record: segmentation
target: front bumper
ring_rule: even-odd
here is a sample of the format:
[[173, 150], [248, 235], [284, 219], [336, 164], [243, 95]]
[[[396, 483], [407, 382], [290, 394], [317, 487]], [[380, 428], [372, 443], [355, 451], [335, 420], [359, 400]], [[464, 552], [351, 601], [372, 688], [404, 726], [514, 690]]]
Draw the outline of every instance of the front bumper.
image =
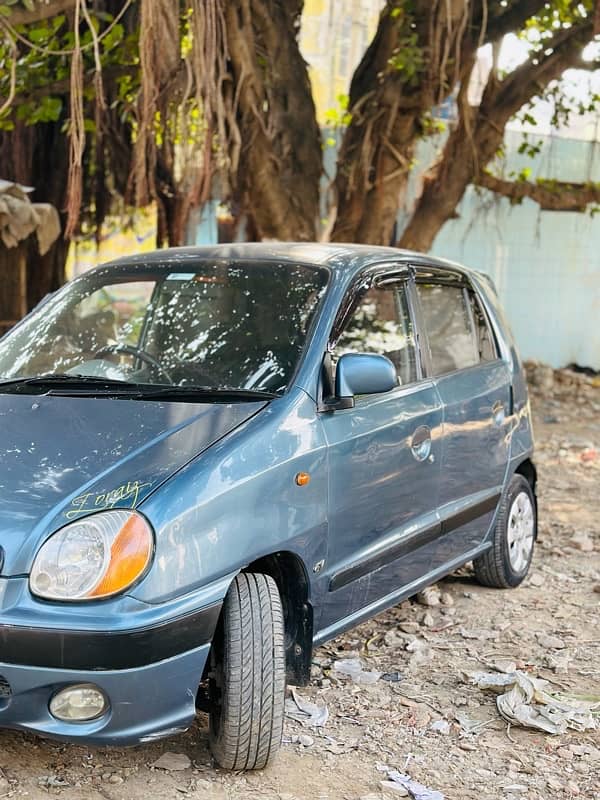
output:
[[[153, 607], [125, 598], [112, 603], [97, 604], [96, 608], [46, 604], [31, 599], [17, 579], [5, 580], [4, 608], [0, 618], [0, 727], [30, 731], [65, 741], [87, 744], [130, 745], [160, 738], [183, 730], [191, 724], [195, 715], [195, 700], [221, 609], [225, 586], [220, 583], [204, 587], [195, 594]], [[50, 715], [49, 702], [54, 693], [68, 686], [89, 682], [103, 690], [110, 707], [102, 717], [88, 722], [63, 722]]]
[[[196, 695], [210, 648], [208, 643], [195, 649], [149, 665], [132, 669], [99, 671], [46, 668], [0, 663], [0, 708], [0, 727], [29, 731], [64, 741], [81, 744], [125, 746], [151, 741], [181, 732], [190, 726], [194, 719]], [[68, 685], [79, 683], [93, 683], [101, 688], [110, 701], [110, 708], [103, 717], [86, 723], [65, 723], [54, 718], [49, 711], [49, 700], [56, 691]]]

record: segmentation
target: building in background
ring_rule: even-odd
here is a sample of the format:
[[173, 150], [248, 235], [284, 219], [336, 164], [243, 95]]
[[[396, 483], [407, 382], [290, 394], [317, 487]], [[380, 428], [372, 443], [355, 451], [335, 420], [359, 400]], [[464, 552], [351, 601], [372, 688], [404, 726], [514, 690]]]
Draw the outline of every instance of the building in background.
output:
[[305, 0], [300, 38], [301, 51], [308, 64], [318, 117], [323, 124], [326, 120], [326, 112], [330, 109], [339, 107], [339, 96], [348, 94], [351, 77], [376, 31], [380, 12], [384, 4], [383, 0]]

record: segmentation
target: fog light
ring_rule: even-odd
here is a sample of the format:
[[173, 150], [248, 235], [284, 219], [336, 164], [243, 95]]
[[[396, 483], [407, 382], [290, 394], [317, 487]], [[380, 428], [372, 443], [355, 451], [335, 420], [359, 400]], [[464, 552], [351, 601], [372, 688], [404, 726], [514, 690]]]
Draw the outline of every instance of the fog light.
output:
[[60, 691], [52, 697], [49, 706], [51, 714], [59, 720], [69, 722], [80, 722], [93, 720], [103, 715], [108, 708], [108, 702], [104, 694], [98, 687], [91, 684], [81, 684], [68, 687]]

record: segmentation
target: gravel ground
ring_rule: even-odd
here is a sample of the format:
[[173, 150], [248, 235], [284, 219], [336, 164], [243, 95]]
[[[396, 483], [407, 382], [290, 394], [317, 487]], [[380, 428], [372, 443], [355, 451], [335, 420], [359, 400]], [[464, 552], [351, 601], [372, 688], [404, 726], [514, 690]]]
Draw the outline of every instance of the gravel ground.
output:
[[[548, 681], [550, 692], [600, 696], [600, 514], [600, 389], [593, 380], [532, 365], [529, 372], [533, 383], [539, 477], [540, 535], [531, 575], [517, 591], [498, 591], [477, 586], [468, 567], [447, 579], [425, 597], [403, 603], [316, 651], [311, 686], [298, 691], [301, 698], [328, 707], [329, 717], [324, 727], [311, 729], [288, 717], [283, 749], [273, 767], [259, 774], [230, 774], [214, 769], [207, 749], [206, 718], [200, 715], [197, 726], [182, 736], [141, 748], [96, 750], [64, 745], [17, 733], [0, 731], [0, 797], [129, 800], [180, 798], [250, 798], [375, 800], [406, 795], [402, 787], [385, 785], [384, 765], [402, 772], [451, 799], [553, 800], [557, 798], [600, 799], [600, 717], [597, 729], [553, 735], [509, 725], [497, 712], [495, 697], [468, 682], [471, 672], [516, 669]], [[365, 671], [384, 673], [372, 684], [358, 683], [335, 668], [336, 661], [360, 657]]]

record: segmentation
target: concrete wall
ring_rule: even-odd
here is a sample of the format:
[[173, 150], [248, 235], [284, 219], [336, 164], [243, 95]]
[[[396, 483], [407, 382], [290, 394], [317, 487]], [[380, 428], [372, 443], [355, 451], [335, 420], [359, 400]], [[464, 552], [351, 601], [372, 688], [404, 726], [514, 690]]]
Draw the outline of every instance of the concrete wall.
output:
[[[489, 274], [495, 282], [524, 357], [538, 359], [558, 367], [574, 362], [600, 371], [600, 215], [542, 211], [533, 201], [525, 200], [521, 205], [511, 206], [508, 200], [470, 187], [458, 209], [459, 218], [446, 224], [436, 239], [432, 251], [436, 255], [459, 261]], [[509, 132], [506, 137], [506, 176], [525, 167], [533, 167], [533, 176], [574, 181], [600, 181], [600, 143], [545, 137], [535, 137], [542, 145], [540, 154], [533, 161], [517, 152], [523, 138], [521, 133]], [[433, 148], [429, 145], [421, 149], [420, 164], [429, 164]], [[398, 220], [401, 227], [406, 216], [404, 211]]]

